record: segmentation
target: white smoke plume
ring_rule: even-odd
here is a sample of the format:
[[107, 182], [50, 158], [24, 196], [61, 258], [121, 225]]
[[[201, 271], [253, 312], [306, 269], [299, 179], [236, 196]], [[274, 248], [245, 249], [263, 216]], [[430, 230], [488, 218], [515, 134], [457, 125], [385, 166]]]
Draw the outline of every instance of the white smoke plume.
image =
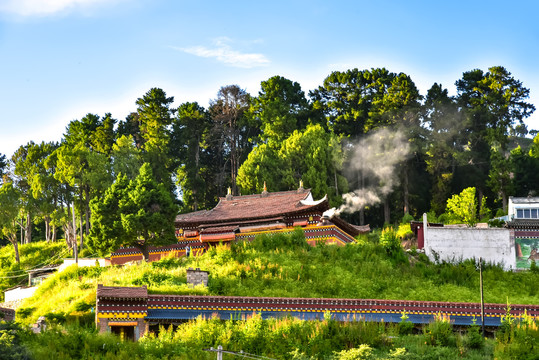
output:
[[401, 131], [392, 131], [388, 129], [382, 129], [373, 133], [362, 139], [357, 144], [351, 144], [352, 149], [349, 164], [349, 176], [357, 177], [358, 181], [358, 189], [343, 195], [344, 204], [336, 211], [337, 216], [342, 212], [352, 212], [357, 211], [368, 205], [374, 205], [381, 202], [393, 189], [399, 183], [399, 176], [397, 172], [397, 166], [403, 162], [409, 157], [410, 151], [410, 147], [407, 139]]

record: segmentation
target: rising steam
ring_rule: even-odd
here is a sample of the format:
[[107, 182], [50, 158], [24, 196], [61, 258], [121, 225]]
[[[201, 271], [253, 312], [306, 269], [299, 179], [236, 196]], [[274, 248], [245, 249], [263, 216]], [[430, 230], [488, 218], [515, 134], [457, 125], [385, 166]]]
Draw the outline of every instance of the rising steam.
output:
[[410, 151], [409, 143], [402, 132], [385, 129], [381, 129], [360, 140], [357, 144], [352, 144], [351, 157], [349, 163], [349, 176], [357, 177], [358, 186], [356, 190], [343, 195], [344, 204], [334, 212], [337, 216], [342, 212], [352, 212], [357, 211], [368, 205], [374, 205], [381, 202], [393, 189], [398, 183], [399, 178], [396, 169], [399, 164], [403, 162], [409, 157]]

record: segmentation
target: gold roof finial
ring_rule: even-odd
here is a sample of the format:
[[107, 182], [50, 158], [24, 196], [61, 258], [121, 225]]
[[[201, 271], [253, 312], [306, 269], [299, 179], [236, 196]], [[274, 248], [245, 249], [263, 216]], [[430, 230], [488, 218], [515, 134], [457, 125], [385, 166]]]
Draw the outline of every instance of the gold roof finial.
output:
[[268, 195], [267, 186], [266, 187], [266, 183], [264, 180], [263, 191], [261, 195], [262, 197], [263, 195], [263, 197]]
[[226, 199], [228, 200], [232, 200], [233, 196], [232, 194], [231, 187], [228, 187], [227, 192]]

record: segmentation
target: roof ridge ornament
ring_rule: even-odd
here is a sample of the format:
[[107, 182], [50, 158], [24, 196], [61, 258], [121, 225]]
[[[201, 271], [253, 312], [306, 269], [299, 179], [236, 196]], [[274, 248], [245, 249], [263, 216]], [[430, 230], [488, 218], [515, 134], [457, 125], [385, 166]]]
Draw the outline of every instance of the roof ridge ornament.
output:
[[232, 200], [233, 196], [231, 191], [231, 187], [228, 187], [227, 191], [226, 200]]
[[300, 178], [299, 187], [297, 191], [299, 193], [305, 192], [304, 191], [303, 182]]
[[262, 194], [261, 192], [261, 197], [265, 197], [269, 195], [269, 192], [267, 190], [266, 181], [264, 181], [263, 190]]

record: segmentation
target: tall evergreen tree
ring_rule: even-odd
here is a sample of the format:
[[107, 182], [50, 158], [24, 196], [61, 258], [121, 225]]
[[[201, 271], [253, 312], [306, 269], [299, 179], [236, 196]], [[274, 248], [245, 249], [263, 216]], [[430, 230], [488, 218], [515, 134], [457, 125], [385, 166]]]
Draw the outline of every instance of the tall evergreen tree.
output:
[[502, 152], [507, 151], [508, 135], [515, 126], [523, 123], [523, 120], [532, 114], [536, 107], [525, 101], [529, 96], [529, 89], [525, 88], [520, 81], [516, 80], [503, 66], [490, 67], [486, 73], [478, 69], [470, 71], [464, 73], [462, 78], [456, 82], [459, 106], [463, 109], [466, 121], [465, 131], [460, 133], [468, 140], [466, 150], [462, 155], [461, 163], [471, 164], [461, 173], [463, 180], [462, 187], [471, 186], [476, 186], [480, 200], [487, 189], [487, 181], [490, 170], [491, 150], [492, 146], [499, 147]]
[[89, 247], [103, 254], [114, 250], [120, 246], [134, 246], [140, 249], [145, 260], [149, 260], [149, 246], [173, 243], [175, 239], [174, 232], [174, 220], [177, 213], [177, 208], [173, 201], [169, 189], [162, 183], [160, 183], [154, 178], [150, 164], [144, 163], [140, 169], [138, 176], [129, 182], [125, 176], [119, 175], [114, 184], [105, 193], [103, 200], [94, 199], [91, 204], [94, 215], [94, 224], [89, 242]]
[[210, 112], [212, 123], [210, 147], [214, 148], [215, 160], [218, 167], [217, 172], [216, 183], [219, 195], [224, 195], [224, 190], [228, 171], [230, 182], [233, 194], [237, 194], [236, 181], [239, 167], [252, 149], [252, 139], [258, 135], [258, 129], [250, 124], [246, 113], [250, 105], [250, 96], [247, 92], [236, 85], [229, 85], [221, 88], [218, 93], [216, 98], [210, 102]]
[[180, 163], [178, 166], [176, 176], [182, 192], [183, 208], [186, 211], [196, 211], [203, 208], [212, 207], [215, 203], [215, 195], [212, 190], [211, 183], [212, 175], [209, 170], [211, 160], [207, 153], [208, 143], [208, 139], [211, 126], [211, 122], [208, 111], [197, 103], [185, 103], [179, 106], [173, 125], [171, 148], [174, 156]]

